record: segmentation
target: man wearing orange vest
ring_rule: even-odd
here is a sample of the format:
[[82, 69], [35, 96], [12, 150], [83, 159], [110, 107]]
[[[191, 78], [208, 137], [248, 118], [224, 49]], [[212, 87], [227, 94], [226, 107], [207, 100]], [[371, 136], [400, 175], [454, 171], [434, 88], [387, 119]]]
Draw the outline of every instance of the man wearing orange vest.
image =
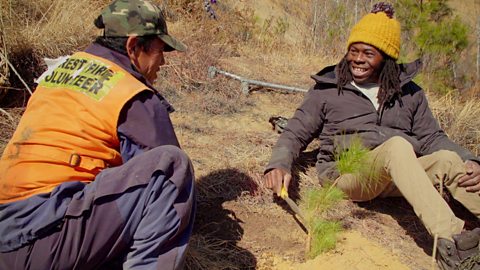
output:
[[105, 32], [85, 50], [63, 59], [42, 76], [21, 120], [0, 161], [0, 269], [107, 269], [120, 266], [129, 269], [181, 269], [192, 228], [195, 205], [193, 168], [187, 155], [180, 149], [169, 115], [174, 109], [153, 86], [160, 66], [165, 63], [163, 53], [174, 50], [185, 51], [187, 47], [169, 35], [161, 10], [157, 6], [146, 0], [116, 0], [106, 7], [94, 24]]

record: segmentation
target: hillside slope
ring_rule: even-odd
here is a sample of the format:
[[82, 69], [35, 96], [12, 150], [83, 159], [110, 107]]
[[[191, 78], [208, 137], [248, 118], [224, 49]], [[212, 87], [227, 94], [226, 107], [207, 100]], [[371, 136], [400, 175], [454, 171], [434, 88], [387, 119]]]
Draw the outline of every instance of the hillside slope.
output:
[[[191, 158], [196, 172], [198, 195], [198, 210], [187, 263], [187, 269], [281, 269], [369, 269], [431, 269], [432, 240], [404, 199], [390, 199], [358, 204], [345, 200], [333, 211], [328, 213], [328, 217], [340, 221], [344, 229], [336, 249], [309, 261], [305, 260], [306, 236], [286, 204], [264, 187], [260, 176], [270, 157], [272, 148], [279, 136], [267, 121], [272, 116], [280, 115], [290, 117], [303, 98], [303, 93], [289, 94], [273, 89], [253, 87], [250, 95], [246, 96], [241, 92], [240, 82], [220, 76], [208, 79], [207, 72], [209, 65], [252, 79], [309, 89], [313, 81], [310, 76], [325, 66], [336, 63], [344, 52], [343, 32], [334, 33], [336, 40], [321, 50], [311, 44], [312, 3], [331, 4], [340, 1], [242, 0], [219, 0], [213, 6], [219, 16], [218, 20], [211, 20], [203, 10], [203, 0], [157, 0], [169, 8], [169, 30], [190, 45], [187, 54], [168, 53], [167, 58], [168, 64], [160, 70], [161, 77], [157, 87], [177, 109], [172, 118], [181, 145]], [[98, 32], [90, 22], [107, 0], [76, 1], [68, 0], [55, 1], [39, 0], [34, 3], [24, 0], [19, 0], [18, 4], [25, 5], [41, 19], [38, 23], [28, 22], [28, 28], [19, 30], [9, 29], [12, 42], [7, 46], [14, 48], [26, 46], [13, 62], [26, 78], [32, 77], [32, 68], [40, 69], [30, 57], [55, 57], [83, 48]], [[480, 110], [477, 99], [466, 101], [453, 95], [443, 99], [433, 98], [434, 111], [449, 135], [475, 152], [480, 149]], [[312, 162], [312, 146], [306, 150], [295, 174], [295, 186], [291, 196], [298, 201], [300, 191], [318, 184]], [[17, 107], [0, 111], [0, 153], [24, 110]], [[455, 0], [452, 4], [465, 19], [478, 18], [479, 0]], [[61, 31], [70, 17], [66, 14], [70, 1], [78, 6], [85, 21], [72, 20], [67, 30]], [[13, 97], [21, 101], [15, 104], [26, 104], [28, 93], [7, 97], [9, 107]], [[350, 8], [337, 16], [353, 11], [355, 0], [342, 1]], [[28, 34], [32, 39], [20, 42], [15, 39]], [[38, 31], [49, 38], [29, 34]], [[327, 42], [327, 34], [315, 38]], [[366, 0], [357, 2], [369, 6], [372, 1]], [[56, 44], [45, 48], [45, 44]], [[49, 8], [42, 11], [41, 6]], [[461, 118], [457, 113], [462, 110]]]
[[[200, 198], [200, 207], [217, 210], [209, 213], [199, 212], [197, 235], [206, 235], [225, 244], [233, 254], [224, 250], [215, 249], [219, 257], [228, 258], [219, 265], [209, 266], [218, 269], [417, 269], [432, 269], [432, 240], [408, 204], [402, 199], [391, 199], [359, 204], [346, 201], [331, 214], [333, 218], [341, 221], [346, 231], [340, 236], [337, 248], [310, 261], [305, 261], [305, 236], [286, 205], [263, 188], [262, 183], [258, 178], [269, 158], [271, 148], [278, 137], [268, 122], [269, 117], [276, 115], [291, 116], [302, 99], [302, 94], [281, 94], [275, 90], [259, 88], [246, 98], [249, 105], [234, 114], [212, 116], [205, 119], [204, 116], [181, 111], [173, 119], [181, 128], [180, 137], [187, 152], [192, 156], [199, 178], [198, 185], [207, 199]], [[246, 1], [223, 1], [224, 4], [253, 18], [260, 30], [267, 38], [257, 40], [238, 48], [237, 54], [219, 59], [218, 67], [247, 78], [307, 88], [313, 83], [310, 76], [326, 65], [334, 64], [342, 54], [309, 53], [305, 40], [309, 36], [308, 13], [312, 11], [309, 1], [300, 1], [293, 5], [288, 1], [277, 0], [261, 1]], [[297, 177], [299, 191], [317, 184], [315, 173], [312, 167], [307, 166]], [[283, 22], [289, 25], [288, 30], [268, 36], [268, 23]], [[240, 92], [240, 84], [236, 82], [231, 90]], [[471, 16], [474, 9], [470, 7], [467, 16]], [[218, 141], [224, 142], [220, 147]]]

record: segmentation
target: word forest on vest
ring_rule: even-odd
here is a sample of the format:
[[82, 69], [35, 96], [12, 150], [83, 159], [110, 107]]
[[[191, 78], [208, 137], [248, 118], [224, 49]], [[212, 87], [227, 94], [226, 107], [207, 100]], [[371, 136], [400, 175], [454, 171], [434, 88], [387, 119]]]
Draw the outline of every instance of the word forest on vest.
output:
[[113, 72], [110, 68], [100, 61], [93, 59], [83, 58], [79, 56], [72, 56], [66, 60], [40, 81], [39, 85], [48, 88], [57, 88], [59, 87], [81, 92], [98, 101], [102, 99], [109, 91], [113, 85], [125, 75], [121, 72]]

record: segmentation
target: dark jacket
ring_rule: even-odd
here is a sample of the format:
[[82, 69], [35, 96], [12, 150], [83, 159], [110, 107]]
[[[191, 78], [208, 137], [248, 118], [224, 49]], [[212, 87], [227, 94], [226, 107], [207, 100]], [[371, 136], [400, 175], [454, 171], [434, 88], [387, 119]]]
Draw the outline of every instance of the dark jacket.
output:
[[418, 156], [426, 155], [442, 149], [454, 151], [464, 160], [478, 160], [473, 154], [451, 141], [440, 127], [430, 111], [424, 91], [412, 81], [422, 63], [418, 60], [412, 63], [401, 65], [402, 72], [400, 76], [402, 93], [401, 97], [382, 106], [377, 111], [369, 99], [351, 84], [347, 84], [341, 94], [337, 89], [337, 80], [335, 76], [335, 66], [327, 67], [312, 77], [316, 83], [306, 95], [303, 102], [289, 121], [273, 150], [272, 157], [266, 169], [281, 168], [291, 172], [292, 164], [302, 150], [317, 136], [320, 140], [320, 146], [316, 166], [321, 180], [328, 179], [332, 180], [338, 176], [335, 166], [334, 154], [348, 147], [353, 136], [361, 138], [363, 145], [371, 150], [394, 136], [401, 136], [410, 142]]

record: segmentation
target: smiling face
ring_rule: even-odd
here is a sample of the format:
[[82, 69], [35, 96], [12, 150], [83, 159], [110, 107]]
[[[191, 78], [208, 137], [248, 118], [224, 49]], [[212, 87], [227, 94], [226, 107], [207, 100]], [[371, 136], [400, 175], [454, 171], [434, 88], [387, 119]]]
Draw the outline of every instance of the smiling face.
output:
[[350, 45], [346, 58], [354, 81], [358, 85], [369, 83], [378, 83], [380, 73], [383, 67], [384, 57], [380, 51], [374, 47], [370, 45], [362, 43], [354, 43]]

